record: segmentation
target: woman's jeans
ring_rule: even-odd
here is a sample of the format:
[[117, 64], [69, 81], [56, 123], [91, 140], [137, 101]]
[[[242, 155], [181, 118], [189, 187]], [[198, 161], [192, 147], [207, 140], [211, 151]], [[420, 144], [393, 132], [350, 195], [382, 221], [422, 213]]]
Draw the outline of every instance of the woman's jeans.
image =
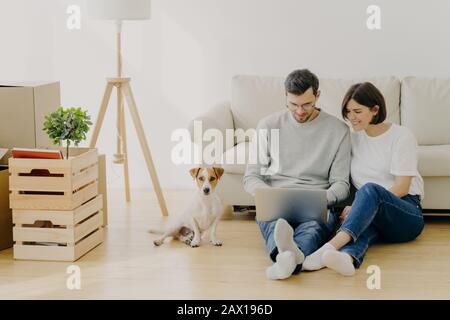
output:
[[[332, 234], [336, 229], [338, 219], [333, 209], [331, 209], [327, 223], [320, 223], [316, 221], [311, 221], [300, 223], [290, 223], [294, 231], [293, 239], [299, 248], [303, 253], [306, 256], [312, 253], [329, 240]], [[278, 252], [274, 239], [274, 230], [277, 220], [272, 221], [257, 221], [264, 239], [266, 247], [270, 255], [270, 257], [275, 263]]]
[[390, 242], [404, 242], [413, 240], [421, 233], [424, 227], [424, 220], [422, 214], [422, 209], [419, 195], [409, 195], [399, 198], [395, 195], [381, 186], [373, 183], [367, 183], [358, 190], [349, 213], [343, 224], [338, 231], [344, 231], [352, 237], [352, 241], [340, 249], [341, 252], [346, 252], [354, 258], [355, 266], [359, 267], [369, 246], [378, 240], [382, 240]]

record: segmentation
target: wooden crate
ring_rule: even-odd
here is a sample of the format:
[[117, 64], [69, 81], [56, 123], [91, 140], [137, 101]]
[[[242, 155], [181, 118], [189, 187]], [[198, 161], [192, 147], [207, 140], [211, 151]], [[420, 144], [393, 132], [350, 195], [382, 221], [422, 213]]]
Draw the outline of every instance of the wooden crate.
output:
[[14, 259], [29, 260], [75, 261], [102, 242], [103, 242], [103, 228], [102, 195], [98, 196], [74, 210], [65, 211], [51, 210], [13, 210], [13, 219]]
[[9, 164], [10, 178], [9, 182], [10, 188], [10, 206], [12, 209], [61, 210], [73, 210], [98, 195], [98, 157], [96, 149], [82, 148], [75, 148], [70, 150], [72, 156], [68, 159], [19, 159], [9, 158]]

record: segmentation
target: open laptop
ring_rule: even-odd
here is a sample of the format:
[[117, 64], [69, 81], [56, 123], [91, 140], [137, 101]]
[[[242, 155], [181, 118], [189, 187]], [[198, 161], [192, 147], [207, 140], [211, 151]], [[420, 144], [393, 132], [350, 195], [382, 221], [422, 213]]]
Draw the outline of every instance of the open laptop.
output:
[[297, 223], [301, 223], [313, 220], [325, 223], [328, 221], [327, 196], [326, 190], [311, 190], [292, 188], [261, 188], [256, 190], [255, 196], [256, 212], [256, 221], [271, 221], [283, 218], [290, 222]]

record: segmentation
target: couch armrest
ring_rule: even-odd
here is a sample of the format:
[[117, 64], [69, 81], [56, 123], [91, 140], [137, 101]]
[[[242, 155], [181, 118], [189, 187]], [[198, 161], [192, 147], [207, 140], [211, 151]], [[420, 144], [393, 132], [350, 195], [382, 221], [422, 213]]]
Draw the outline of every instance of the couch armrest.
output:
[[[202, 139], [202, 136], [195, 137], [194, 132], [194, 121], [201, 121], [202, 127], [202, 134], [208, 129], [214, 128], [219, 130], [223, 136], [223, 151], [227, 150], [226, 141], [226, 130], [230, 129], [234, 130], [234, 125], [233, 118], [229, 101], [224, 101], [214, 105], [211, 109], [195, 118], [191, 120], [188, 126], [192, 142], [199, 145], [201, 144], [201, 141], [196, 141], [196, 139]], [[233, 139], [233, 146], [234, 144], [234, 137]]]

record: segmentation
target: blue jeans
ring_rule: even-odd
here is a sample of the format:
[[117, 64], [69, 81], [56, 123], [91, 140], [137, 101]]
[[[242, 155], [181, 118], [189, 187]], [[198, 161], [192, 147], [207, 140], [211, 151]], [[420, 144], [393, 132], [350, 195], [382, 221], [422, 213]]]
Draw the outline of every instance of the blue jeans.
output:
[[[329, 240], [333, 232], [336, 230], [338, 219], [333, 209], [330, 209], [330, 214], [327, 223], [320, 223], [316, 221], [309, 221], [301, 223], [290, 223], [294, 231], [293, 240], [306, 257], [308, 255], [312, 253]], [[277, 220], [272, 221], [257, 221], [263, 237], [265, 241], [265, 244], [271, 258], [275, 263], [278, 252], [274, 239], [274, 230]]]
[[345, 252], [353, 257], [355, 266], [359, 267], [369, 246], [378, 240], [382, 240], [390, 242], [404, 242], [413, 240], [421, 233], [424, 227], [424, 222], [420, 200], [420, 196], [416, 195], [409, 195], [399, 198], [395, 195], [381, 186], [373, 183], [367, 183], [358, 190], [349, 213], [346, 219], [338, 231], [345, 231], [352, 237], [352, 241], [340, 249], [341, 252]]

